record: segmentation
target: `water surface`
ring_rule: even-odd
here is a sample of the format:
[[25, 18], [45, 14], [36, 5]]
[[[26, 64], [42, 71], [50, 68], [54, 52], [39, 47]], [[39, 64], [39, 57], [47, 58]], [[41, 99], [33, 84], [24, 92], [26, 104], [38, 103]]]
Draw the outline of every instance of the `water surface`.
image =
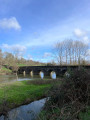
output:
[[46, 98], [36, 101], [33, 102], [27, 105], [24, 105], [17, 108], [13, 109], [9, 112], [8, 112], [7, 116], [9, 117], [7, 119], [5, 116], [1, 116], [0, 119], [1, 120], [37, 120], [38, 116], [44, 105], [46, 100]]
[[44, 73], [42, 72], [41, 71], [40, 75], [35, 75], [32, 77], [28, 74], [27, 74], [24, 76], [23, 74], [17, 75], [19, 76], [13, 75], [0, 75], [0, 84], [2, 83], [6, 83], [10, 82], [8, 83], [18, 81], [31, 80], [35, 80], [35, 79], [39, 80], [45, 78], [49, 78], [47, 79], [53, 78], [51, 79], [56, 79], [56, 73], [54, 72], [52, 72], [51, 77], [49, 76], [44, 76]]
[[0, 83], [5, 83], [10, 82], [8, 83], [12, 82], [19, 81], [29, 80], [40, 79], [40, 77], [39, 75], [37, 76], [32, 77], [34, 78], [30, 77], [30, 75], [24, 75], [26, 76], [22, 75], [17, 75], [19, 76], [13, 75], [0, 75]]

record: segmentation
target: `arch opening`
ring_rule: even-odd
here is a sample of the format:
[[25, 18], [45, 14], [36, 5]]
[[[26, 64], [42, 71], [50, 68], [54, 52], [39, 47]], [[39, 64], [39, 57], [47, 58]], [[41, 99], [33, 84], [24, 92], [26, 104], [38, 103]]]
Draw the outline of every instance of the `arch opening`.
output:
[[39, 73], [41, 79], [45, 78], [44, 77], [44, 73], [45, 72], [41, 71]]
[[56, 72], [55, 71], [51, 71], [50, 75], [52, 79], [56, 79]]

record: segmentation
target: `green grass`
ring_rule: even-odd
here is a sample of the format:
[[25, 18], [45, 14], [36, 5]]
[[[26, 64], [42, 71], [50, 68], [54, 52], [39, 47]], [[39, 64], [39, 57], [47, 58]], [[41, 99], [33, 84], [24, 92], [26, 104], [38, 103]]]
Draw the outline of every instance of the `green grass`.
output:
[[6, 104], [7, 102], [9, 108], [13, 108], [20, 105], [31, 102], [32, 101], [39, 99], [45, 96], [46, 91], [50, 88], [51, 84], [38, 85], [30, 84], [26, 83], [29, 81], [22, 81], [18, 82], [14, 82], [5, 84], [6, 83], [0, 84], [0, 105], [3, 105], [3, 102], [6, 101]]
[[2, 67], [0, 71], [0, 73], [11, 73], [12, 71], [10, 69], [3, 67]]
[[25, 64], [18, 64], [19, 67], [26, 66], [28, 65]]
[[26, 66], [45, 66], [45, 64], [35, 64], [33, 63], [32, 65], [30, 64], [31, 65], [23, 64], [18, 64], [18, 63], [16, 64], [20, 67]]

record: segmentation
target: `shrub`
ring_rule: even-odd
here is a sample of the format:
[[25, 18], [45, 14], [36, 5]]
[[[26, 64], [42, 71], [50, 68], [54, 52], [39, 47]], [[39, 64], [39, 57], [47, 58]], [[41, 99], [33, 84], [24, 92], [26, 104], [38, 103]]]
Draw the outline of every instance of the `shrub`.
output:
[[[53, 86], [50, 90], [48, 94], [49, 100], [47, 100], [44, 110], [45, 110], [47, 114], [46, 115], [46, 119], [44, 120], [51, 120], [53, 117], [53, 120], [56, 120], [57, 117], [57, 120], [70, 120], [79, 119], [79, 114], [81, 111], [84, 112], [86, 111], [87, 106], [90, 106], [90, 73], [86, 70], [82, 69], [80, 70], [74, 70], [70, 75], [69, 77], [65, 77], [64, 81], [60, 84]], [[58, 112], [55, 112], [53, 111], [57, 111], [58, 109]]]

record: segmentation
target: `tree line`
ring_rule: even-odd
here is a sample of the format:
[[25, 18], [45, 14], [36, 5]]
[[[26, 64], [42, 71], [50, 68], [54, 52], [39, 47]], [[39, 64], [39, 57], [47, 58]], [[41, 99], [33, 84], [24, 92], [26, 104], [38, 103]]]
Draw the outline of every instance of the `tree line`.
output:
[[55, 45], [54, 49], [55, 53], [54, 56], [56, 59], [59, 65], [64, 65], [62, 64], [71, 65], [79, 65], [84, 64], [82, 65], [87, 64], [89, 63], [89, 57], [90, 57], [88, 53], [89, 45], [88, 45], [84, 43], [82, 42], [84, 41], [75, 40], [75, 41], [71, 39], [67, 40], [65, 40], [61, 42], [57, 42]]
[[65, 40], [61, 42], [57, 42], [55, 45], [54, 50], [53, 54], [54, 52], [54, 57], [55, 61], [54, 59], [51, 63], [42, 63], [37, 61], [29, 60], [31, 59], [26, 59], [22, 56], [23, 57], [20, 57], [21, 53], [19, 53], [19, 51], [17, 49], [12, 52], [13, 53], [9, 52], [11, 53], [7, 52], [2, 52], [1, 48], [0, 50], [0, 68], [4, 65], [8, 65], [8, 67], [13, 66], [14, 71], [16, 69], [17, 71], [19, 65], [20, 66], [25, 66], [23, 65], [29, 66], [27, 65], [32, 66], [36, 66], [55, 65], [59, 64], [57, 65], [81, 65], [90, 64], [90, 54], [88, 54], [88, 50], [90, 49], [89, 47], [90, 46], [78, 40], [74, 40], [70, 39], [69, 40]]
[[21, 66], [29, 66], [27, 65], [32, 66], [39, 66], [44, 65], [46, 64], [37, 61], [29, 60], [31, 59], [26, 59], [22, 56], [23, 57], [19, 56], [19, 51], [17, 52], [16, 50], [14, 53], [6, 52], [2, 52], [1, 48], [0, 50], [0, 68], [2, 68], [2, 66], [7, 66], [8, 68], [12, 66], [13, 71], [17, 71], [20, 65]]

